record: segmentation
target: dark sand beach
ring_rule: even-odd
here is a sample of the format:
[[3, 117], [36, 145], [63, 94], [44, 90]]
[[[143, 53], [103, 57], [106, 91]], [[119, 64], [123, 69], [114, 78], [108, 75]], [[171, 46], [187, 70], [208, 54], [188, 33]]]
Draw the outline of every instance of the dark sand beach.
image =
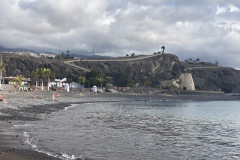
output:
[[[117, 101], [119, 97], [128, 98], [134, 98], [146, 100], [155, 98], [165, 100], [169, 99], [174, 100], [199, 101], [232, 101], [239, 100], [240, 96], [236, 95], [218, 94], [198, 93], [180, 94], [131, 94], [127, 93], [123, 94], [101, 93], [94, 94], [87, 92], [70, 92], [72, 93], [65, 92], [41, 91], [34, 91], [22, 93], [20, 92], [14, 92], [2, 91], [0, 92], [6, 99], [7, 103], [0, 103], [0, 160], [35, 160], [50, 159], [48, 160], [60, 159], [58, 158], [52, 157], [45, 154], [34, 151], [31, 147], [23, 142], [22, 135], [14, 134], [8, 134], [8, 129], [15, 125], [22, 124], [29, 121], [41, 120], [43, 114], [49, 114], [61, 110], [70, 105], [75, 103], [80, 104], [86, 102], [113, 101], [111, 102]], [[53, 92], [56, 96], [54, 102], [52, 102], [52, 96]]]
[[[50, 159], [48, 160], [60, 159], [53, 157], [49, 156], [43, 153], [40, 153], [31, 149], [31, 147], [24, 143], [20, 135], [16, 134], [17, 135], [10, 135], [5, 133], [8, 129], [14, 125], [23, 124], [28, 121], [40, 120], [42, 114], [49, 114], [55, 111], [59, 111], [70, 105], [66, 103], [66, 99], [56, 98], [53, 104], [51, 97], [52, 93], [48, 92], [40, 91], [24, 93], [10, 93], [5, 91], [0, 93], [6, 98], [7, 103], [1, 103], [0, 106], [0, 148], [0, 159], [3, 160], [35, 160]], [[60, 98], [63, 95], [59, 95]], [[65, 95], [65, 98], [69, 97]]]

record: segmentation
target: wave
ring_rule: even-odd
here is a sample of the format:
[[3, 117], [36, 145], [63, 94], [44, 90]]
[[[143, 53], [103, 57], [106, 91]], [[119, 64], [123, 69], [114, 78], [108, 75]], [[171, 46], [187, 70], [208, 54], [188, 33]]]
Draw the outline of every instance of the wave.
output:
[[44, 149], [39, 149], [37, 145], [38, 141], [39, 140], [34, 139], [30, 134], [29, 132], [25, 132], [24, 131], [23, 136], [26, 138], [25, 143], [31, 146], [32, 149], [40, 153], [43, 153], [49, 156], [62, 159], [63, 160], [75, 160], [77, 159], [84, 160], [86, 159], [81, 156], [76, 157], [75, 155], [69, 155], [65, 153], [57, 154], [59, 155], [43, 150]]
[[30, 133], [26, 132], [25, 133], [24, 131], [23, 136], [26, 138], [25, 143], [28, 144], [35, 150], [37, 149], [37, 140], [35, 140], [32, 136], [31, 138]]
[[[38, 140], [32, 137], [29, 132], [25, 132], [24, 131], [23, 136], [26, 138], [25, 143], [31, 146], [32, 149], [40, 153], [43, 153], [49, 156], [62, 159], [63, 160], [73, 160], [77, 159], [84, 160], [86, 159], [84, 158], [80, 155], [80, 156], [71, 155], [64, 153], [59, 154], [55, 154], [51, 152], [43, 150], [44, 149], [39, 149], [37, 143], [38, 145]], [[69, 109], [74, 107], [79, 104], [71, 104], [71, 105], [64, 108], [63, 111], [69, 110]], [[15, 125], [16, 129], [18, 127], [32, 126], [29, 124], [22, 124], [24, 125], [20, 124], [22, 125]], [[86, 102], [83, 104], [95, 104], [91, 102], [90, 102]], [[55, 112], [51, 113], [54, 114], [54, 113]]]
[[15, 124], [14, 123], [13, 128], [17, 129], [15, 128], [20, 128], [32, 126], [29, 124]]
[[[74, 107], [77, 105], [80, 105], [78, 104], [71, 104], [70, 106], [66, 107], [63, 109], [64, 111]], [[85, 103], [81, 103], [84, 104], [96, 104], [93, 102], [83, 102]], [[101, 103], [101, 102], [100, 101], [100, 103]]]
[[64, 110], [67, 110], [71, 108], [76, 106], [78, 104], [72, 104], [69, 106], [64, 108]]

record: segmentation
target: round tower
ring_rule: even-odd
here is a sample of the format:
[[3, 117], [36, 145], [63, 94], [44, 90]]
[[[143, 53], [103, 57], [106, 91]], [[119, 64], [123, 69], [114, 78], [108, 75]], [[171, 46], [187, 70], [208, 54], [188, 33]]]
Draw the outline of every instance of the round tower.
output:
[[186, 90], [194, 91], [195, 90], [195, 86], [191, 73], [181, 73], [180, 76], [181, 83], [180, 85], [181, 89]]

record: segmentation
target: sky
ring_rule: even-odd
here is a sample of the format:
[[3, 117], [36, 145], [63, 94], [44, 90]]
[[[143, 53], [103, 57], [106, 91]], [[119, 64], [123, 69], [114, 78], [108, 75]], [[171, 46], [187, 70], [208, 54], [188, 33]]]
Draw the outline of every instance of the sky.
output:
[[80, 50], [84, 53], [91, 53], [94, 45], [95, 54], [113, 56], [124, 56], [131, 53], [140, 54], [151, 54], [155, 52], [161, 51], [161, 46], [165, 46], [165, 52], [176, 54], [181, 61], [190, 58], [194, 59], [199, 58], [203, 61], [215, 62], [218, 61], [219, 65], [240, 68], [240, 1], [236, 0], [0, 0], [0, 45], [4, 47], [9, 47], [13, 48], [22, 47], [38, 47], [58, 49], [59, 48], [63, 51], [76, 49]]

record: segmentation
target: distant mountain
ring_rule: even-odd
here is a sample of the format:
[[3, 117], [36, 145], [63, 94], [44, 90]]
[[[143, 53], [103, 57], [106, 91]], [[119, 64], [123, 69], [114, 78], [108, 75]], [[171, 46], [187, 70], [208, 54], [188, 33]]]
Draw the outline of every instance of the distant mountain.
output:
[[0, 46], [0, 52], [6, 51], [7, 49], [2, 46]]
[[6, 48], [2, 46], [0, 46], [0, 52], [25, 52], [23, 51], [28, 52], [30, 52], [28, 51], [33, 52], [32, 50], [24, 48]]
[[5, 48], [1, 46], [0, 45], [0, 50], [4, 50]]
[[[76, 57], [87, 58], [91, 58], [93, 57], [92, 53], [84, 51], [84, 50], [73, 49], [71, 50], [62, 50], [50, 48], [31, 47], [25, 48], [6, 48], [2, 46], [0, 46], [0, 52], [32, 52], [37, 54], [38, 53], [46, 53], [59, 55], [60, 52], [60, 55], [63, 51], [65, 55], [66, 54], [68, 53], [65, 52], [69, 51], [69, 55]], [[112, 58], [114, 57], [108, 56], [94, 55], [94, 58]]]

